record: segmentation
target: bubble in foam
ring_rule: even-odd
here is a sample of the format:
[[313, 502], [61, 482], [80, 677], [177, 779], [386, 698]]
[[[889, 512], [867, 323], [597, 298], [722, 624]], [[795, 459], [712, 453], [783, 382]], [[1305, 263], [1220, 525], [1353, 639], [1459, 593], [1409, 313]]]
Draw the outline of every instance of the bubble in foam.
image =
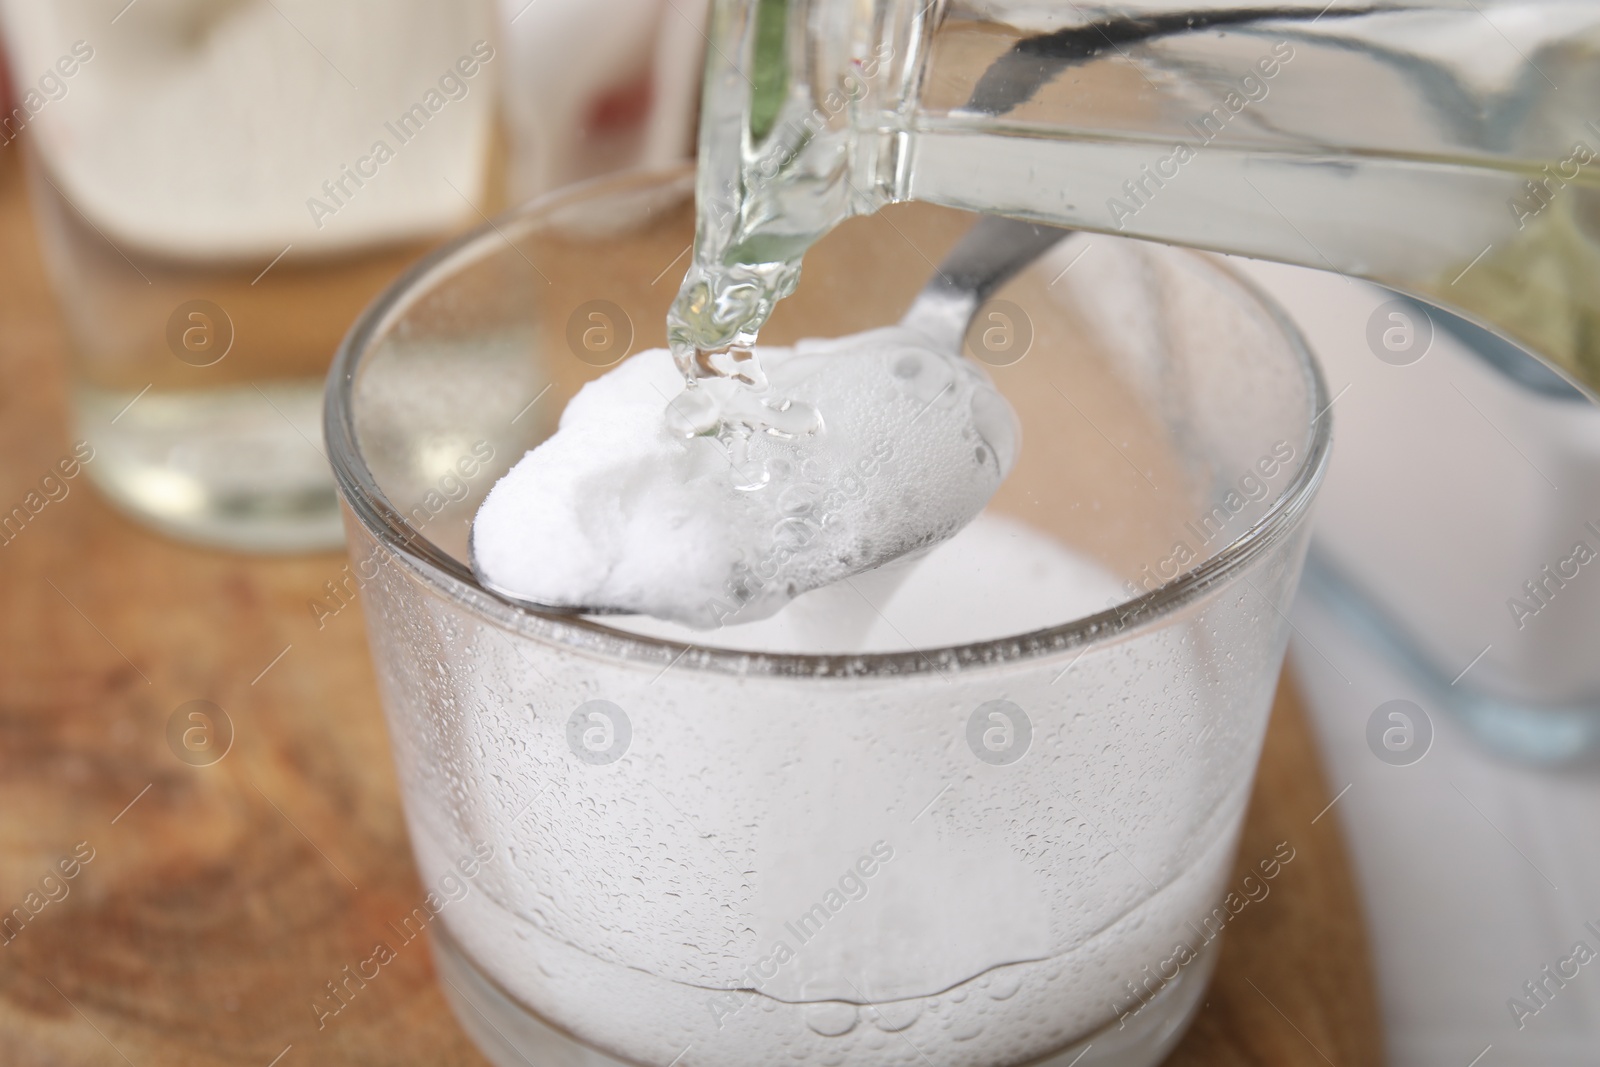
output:
[[552, 605], [620, 609], [705, 628], [768, 617], [797, 595], [925, 550], [951, 537], [979, 513], [1014, 463], [1019, 439], [1015, 416], [980, 368], [905, 327], [895, 326], [832, 340], [812, 340], [759, 353], [767, 388], [758, 390], [726, 378], [704, 379], [688, 389], [666, 349], [640, 353], [584, 387], [565, 409], [557, 433], [525, 456], [491, 491], [473, 524], [474, 558], [482, 578], [521, 599]]

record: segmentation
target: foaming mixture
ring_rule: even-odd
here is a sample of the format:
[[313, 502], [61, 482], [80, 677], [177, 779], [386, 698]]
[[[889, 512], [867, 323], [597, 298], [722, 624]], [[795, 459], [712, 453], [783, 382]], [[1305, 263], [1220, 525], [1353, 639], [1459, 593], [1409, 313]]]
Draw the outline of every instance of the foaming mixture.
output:
[[768, 618], [797, 596], [920, 554], [955, 535], [980, 512], [1015, 462], [1019, 432], [1012, 410], [978, 367], [909, 326], [893, 326], [833, 340], [810, 340], [747, 355], [737, 375], [685, 380], [679, 365], [665, 348], [640, 353], [582, 389], [563, 412], [557, 433], [525, 456], [490, 492], [473, 525], [473, 557], [478, 572], [490, 585], [517, 598], [546, 605], [621, 610], [706, 629]]

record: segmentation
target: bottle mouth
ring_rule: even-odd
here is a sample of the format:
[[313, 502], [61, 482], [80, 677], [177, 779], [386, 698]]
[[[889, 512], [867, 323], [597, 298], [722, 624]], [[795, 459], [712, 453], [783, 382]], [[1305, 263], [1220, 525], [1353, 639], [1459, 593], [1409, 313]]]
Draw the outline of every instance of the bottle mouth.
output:
[[356, 380], [364, 360], [410, 308], [441, 281], [516, 246], [514, 242], [568, 208], [610, 196], [693, 187], [693, 166], [639, 171], [579, 184], [528, 202], [440, 247], [400, 276], [357, 319], [335, 355], [325, 390], [324, 430], [336, 484], [353, 517], [384, 553], [433, 591], [513, 634], [606, 658], [726, 674], [834, 678], [893, 677], [997, 667], [1107, 643], [1153, 627], [1210, 594], [1292, 534], [1308, 511], [1327, 466], [1331, 435], [1327, 389], [1310, 349], [1286, 313], [1247, 279], [1213, 257], [1184, 249], [1162, 248], [1159, 254], [1188, 257], [1225, 281], [1283, 337], [1287, 359], [1304, 382], [1307, 424], [1303, 460], [1257, 520], [1220, 550], [1159, 587], [1104, 610], [1052, 626], [982, 641], [896, 652], [845, 653], [790, 653], [747, 651], [646, 636], [609, 626], [598, 618], [533, 609], [483, 586], [465, 561], [440, 548], [413, 526], [383, 491], [361, 451], [356, 430]]

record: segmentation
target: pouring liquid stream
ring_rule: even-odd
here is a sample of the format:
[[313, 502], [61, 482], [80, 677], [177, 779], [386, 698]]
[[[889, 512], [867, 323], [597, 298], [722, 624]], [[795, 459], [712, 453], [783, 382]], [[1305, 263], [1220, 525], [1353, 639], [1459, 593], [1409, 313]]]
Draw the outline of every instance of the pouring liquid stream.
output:
[[[805, 249], [846, 218], [906, 199], [1291, 263], [1363, 277], [1460, 312], [1516, 342], [1593, 394], [1600, 383], [1600, 10], [1580, 0], [1427, 0], [1401, 5], [1239, 3], [1130, 18], [1021, 2], [850, 5], [838, 0], [721, 0], [714, 9], [700, 142], [699, 217], [694, 258], [669, 317], [669, 339], [689, 383], [740, 382], [721, 433], [759, 432], [781, 398], [755, 401], [762, 379], [749, 350], [775, 303], [794, 289]], [[804, 428], [793, 416], [778, 432]]]

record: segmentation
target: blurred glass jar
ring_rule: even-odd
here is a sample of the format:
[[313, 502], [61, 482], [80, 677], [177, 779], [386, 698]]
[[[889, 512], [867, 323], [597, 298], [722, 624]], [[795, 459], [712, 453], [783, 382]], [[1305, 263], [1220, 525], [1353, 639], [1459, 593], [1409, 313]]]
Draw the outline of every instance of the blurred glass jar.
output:
[[153, 526], [188, 540], [250, 550], [291, 551], [338, 545], [343, 535], [318, 421], [322, 377], [340, 337], [362, 307], [427, 244], [480, 218], [498, 197], [493, 175], [495, 84], [500, 76], [491, 0], [0, 0], [17, 106], [0, 118], [0, 135], [25, 143], [36, 224], [72, 346], [72, 406], [78, 434], [96, 449], [90, 475], [117, 504]]
[[501, 85], [508, 151], [508, 184], [512, 199], [520, 201], [571, 183], [633, 166], [660, 168], [690, 157], [703, 67], [709, 0], [498, 0], [503, 65]]

